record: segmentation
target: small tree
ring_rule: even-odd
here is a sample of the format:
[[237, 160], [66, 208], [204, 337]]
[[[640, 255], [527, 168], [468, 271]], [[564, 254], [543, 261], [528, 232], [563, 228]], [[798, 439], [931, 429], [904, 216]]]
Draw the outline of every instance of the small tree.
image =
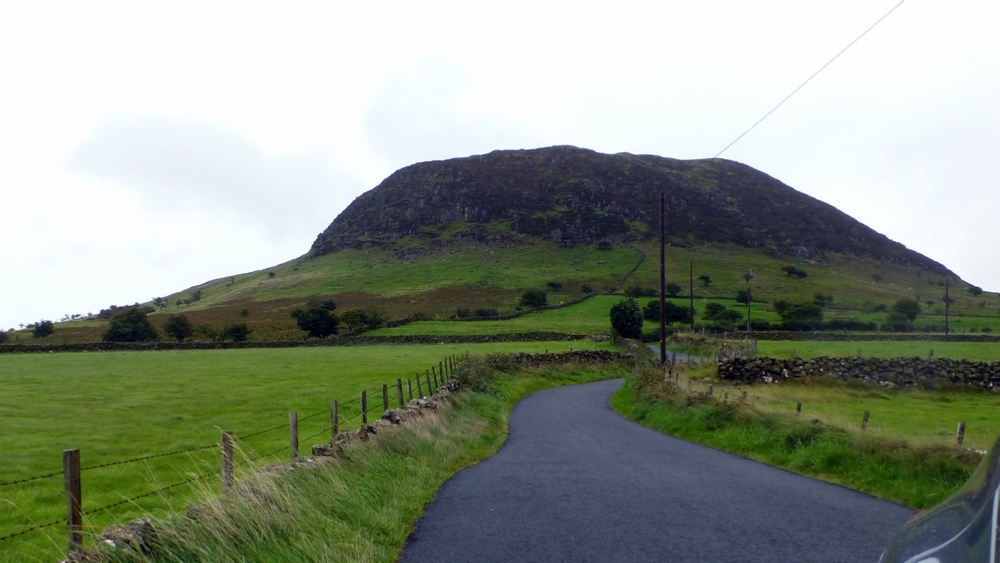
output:
[[703, 287], [707, 288], [711, 283], [712, 282], [712, 278], [710, 276], [706, 275], [700, 275], [698, 278], [701, 283]]
[[32, 334], [33, 338], [44, 338], [54, 333], [54, 322], [47, 320], [41, 320], [33, 327]]
[[750, 298], [747, 290], [738, 290], [735, 301], [742, 304], [747, 304]]
[[720, 303], [714, 302], [709, 302], [706, 305], [703, 315], [704, 320], [712, 321], [722, 323], [734, 323], [743, 319], [743, 315], [739, 312], [728, 308]]
[[667, 282], [665, 286], [665, 291], [667, 296], [672, 297], [677, 297], [683, 289], [679, 284], [671, 282]]
[[[667, 301], [665, 304], [665, 323], [669, 325], [676, 322], [682, 322], [686, 323], [690, 322], [690, 310], [686, 307], [679, 306], [671, 302]], [[647, 303], [642, 310], [644, 320], [655, 322], [659, 322], [659, 302], [654, 300]]]
[[190, 337], [194, 332], [194, 327], [188, 318], [183, 315], [172, 316], [167, 320], [164, 326], [164, 332], [168, 335], [174, 338], [180, 343], [186, 338]]
[[201, 336], [213, 342], [219, 341], [221, 332], [219, 329], [208, 323], [205, 323], [194, 327], [194, 334]]
[[817, 292], [814, 296], [814, 304], [815, 304], [821, 307], [826, 307], [830, 305], [834, 301], [834, 297], [831, 295], [825, 295], [821, 292]]
[[921, 310], [920, 303], [913, 299], [903, 299], [896, 302], [892, 307], [890, 314], [895, 313], [899, 318], [904, 318], [910, 322], [914, 321]]
[[526, 290], [520, 297], [520, 306], [526, 308], [533, 308], [545, 306], [547, 302], [547, 296], [545, 292], [538, 290]]
[[555, 291], [559, 290], [562, 286], [562, 282], [550, 281], [545, 284], [550, 288]]
[[643, 317], [635, 300], [631, 298], [627, 298], [618, 302], [611, 308], [610, 315], [610, 319], [613, 330], [618, 334], [626, 338], [632, 338], [636, 339], [641, 338], [642, 334]]
[[968, 291], [973, 297], [981, 295], [983, 291], [980, 287], [976, 286], [969, 286]]
[[[365, 318], [365, 314], [361, 311], [357, 309], [349, 309], [340, 314], [339, 318], [342, 323], [346, 324], [349, 332], [353, 331], [354, 328], [363, 325]], [[468, 313], [468, 309], [465, 309], [466, 313]], [[464, 315], [468, 317], [468, 314]]]
[[331, 312], [337, 307], [334, 302], [330, 300], [324, 301], [309, 301], [307, 310], [297, 309], [292, 312], [291, 316], [296, 319], [299, 328], [307, 332], [309, 337], [324, 338], [337, 334], [338, 317]]
[[114, 314], [111, 319], [107, 331], [102, 334], [102, 340], [110, 342], [142, 342], [156, 340], [158, 336], [155, 329], [147, 318], [147, 314], [141, 307], [128, 307]]
[[8, 339], [8, 334], [6, 331], [0, 330], [0, 344], [5, 343]]
[[252, 330], [250, 330], [245, 322], [241, 323], [234, 323], [223, 329], [220, 335], [220, 340], [224, 342], [227, 338], [235, 342], [241, 342], [246, 341]]

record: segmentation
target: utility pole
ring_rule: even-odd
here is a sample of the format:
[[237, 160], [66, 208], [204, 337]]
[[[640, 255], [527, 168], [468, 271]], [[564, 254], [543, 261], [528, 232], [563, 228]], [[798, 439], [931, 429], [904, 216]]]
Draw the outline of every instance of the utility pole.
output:
[[691, 261], [690, 264], [689, 290], [690, 308], [690, 314], [691, 316], [690, 321], [691, 331], [694, 332], [695, 328], [695, 310], [694, 306], [693, 283], [693, 261]]
[[748, 282], [747, 297], [747, 332], [750, 332], [751, 328], [751, 306], [750, 304], [752, 299], [751, 292], [751, 288]]
[[660, 324], [660, 359], [661, 365], [666, 363], [666, 343], [665, 302], [665, 194], [661, 191], [660, 198], [660, 296], [659, 310]]

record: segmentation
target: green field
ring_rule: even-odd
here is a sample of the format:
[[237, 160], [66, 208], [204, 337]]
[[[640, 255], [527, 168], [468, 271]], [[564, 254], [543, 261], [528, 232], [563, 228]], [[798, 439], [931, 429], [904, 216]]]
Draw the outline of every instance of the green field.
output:
[[[0, 483], [61, 471], [61, 451], [79, 447], [83, 467], [206, 445], [208, 450], [83, 472], [83, 509], [88, 511], [217, 469], [219, 430], [230, 430], [238, 437], [287, 423], [289, 411], [298, 411], [300, 418], [318, 414], [300, 423], [301, 450], [328, 440], [329, 404], [334, 399], [344, 402], [357, 398], [361, 390], [377, 391], [370, 402], [372, 411], [381, 412], [381, 385], [421, 372], [450, 354], [480, 354], [495, 350], [540, 352], [609, 345], [577, 341], [560, 342], [448, 345], [410, 345], [112, 353], [18, 354], [0, 355], [0, 414], [5, 430], [0, 436]], [[24, 484], [0, 487], [0, 537], [31, 526], [66, 518], [61, 475]], [[180, 510], [191, 497], [191, 486], [187, 485], [86, 517], [86, 522], [97, 534], [105, 525], [169, 507]], [[61, 525], [0, 542], [0, 560], [53, 559], [65, 543], [65, 527]], [[288, 431], [284, 428], [238, 442], [237, 461], [251, 461], [250, 466], [288, 458]], [[358, 413], [356, 401], [341, 409], [346, 418]], [[211, 475], [202, 482], [217, 488], [217, 477]], [[276, 450], [275, 454], [258, 459], [259, 455]]]
[[931, 349], [936, 357], [959, 358], [986, 361], [1000, 361], [1000, 342], [971, 343], [967, 342], [913, 341], [869, 341], [847, 342], [791, 341], [758, 341], [757, 355], [780, 358], [789, 358], [794, 349], [796, 357], [807, 359], [818, 356], [855, 356], [860, 351], [864, 357], [928, 357]]

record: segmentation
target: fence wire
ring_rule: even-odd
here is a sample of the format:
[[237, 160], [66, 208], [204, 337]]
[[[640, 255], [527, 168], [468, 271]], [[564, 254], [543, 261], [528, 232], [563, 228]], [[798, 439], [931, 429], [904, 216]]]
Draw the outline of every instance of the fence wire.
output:
[[4, 541], [10, 539], [26, 534], [30, 532], [45, 528], [54, 526], [65, 523], [65, 519], [60, 519], [55, 521], [30, 527], [15, 533], [4, 536], [0, 536], [0, 541]]
[[95, 469], [121, 465], [152, 459], [193, 452], [198, 451], [202, 451], [218, 447], [218, 443], [209, 445], [191, 448], [146, 456], [130, 459], [112, 462], [81, 468], [81, 472]]
[[201, 479], [208, 476], [220, 473], [220, 470], [214, 471], [199, 475], [174, 484], [159, 488], [153, 491], [132, 497], [97, 508], [81, 512], [84, 516], [89, 515], [112, 508], [144, 498], [152, 496], [163, 492]]
[[39, 480], [56, 476], [63, 475], [63, 471], [60, 471], [51, 473], [27, 478], [20, 479], [8, 482], [0, 483], [0, 487], [3, 487], [18, 484]]
[[290, 423], [286, 423], [281, 425], [257, 432], [243, 436], [239, 437], [234, 437], [234, 440], [243, 440], [260, 435], [284, 428], [288, 427]]

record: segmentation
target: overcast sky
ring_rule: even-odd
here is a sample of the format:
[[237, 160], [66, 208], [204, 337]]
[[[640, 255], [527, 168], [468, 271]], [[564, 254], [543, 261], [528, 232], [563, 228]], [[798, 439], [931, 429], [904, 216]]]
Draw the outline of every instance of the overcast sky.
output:
[[[3, 227], [0, 328], [146, 300], [219, 277], [264, 268], [305, 254], [313, 240], [353, 199], [399, 168], [414, 162], [568, 143], [604, 152], [646, 153], [685, 159], [712, 157], [890, 9], [899, 0], [634, 2], [535, 2], [363, 2], [281, 3], [258, 9], [248, 3], [6, 2], [0, 10], [0, 221]], [[723, 156], [752, 166], [838, 208], [988, 290], [1000, 290], [1000, 161], [1000, 5], [994, 2], [909, 0]]]

